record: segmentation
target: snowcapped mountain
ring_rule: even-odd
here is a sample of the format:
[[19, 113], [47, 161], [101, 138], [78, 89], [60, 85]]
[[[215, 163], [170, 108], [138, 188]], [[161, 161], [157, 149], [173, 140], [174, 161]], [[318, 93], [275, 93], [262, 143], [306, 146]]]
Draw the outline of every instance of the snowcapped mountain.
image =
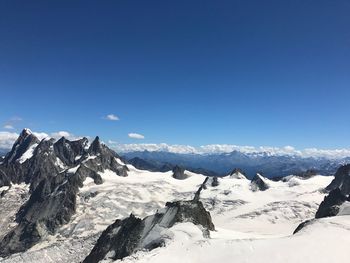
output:
[[238, 151], [234, 151], [230, 153], [212, 154], [185, 154], [168, 152], [154, 151], [137, 151], [124, 153], [123, 157], [138, 168], [161, 171], [164, 165], [180, 165], [188, 169], [193, 170], [199, 168], [210, 173], [223, 176], [229, 173], [233, 167], [238, 167], [246, 172], [247, 177], [252, 178], [259, 172], [270, 178], [275, 177], [286, 176], [293, 174], [304, 172], [308, 170], [315, 170], [319, 173], [325, 175], [333, 175], [340, 165], [348, 162], [348, 158], [337, 158], [333, 159], [322, 157], [306, 157], [295, 155], [277, 155], [266, 153], [246, 153]]
[[312, 173], [286, 176], [281, 180], [271, 180], [257, 173], [252, 180], [248, 179], [240, 169], [235, 169], [223, 177], [208, 177], [176, 166], [165, 172], [157, 172], [138, 169], [122, 160], [120, 156], [105, 145], [96, 137], [90, 144], [86, 138], [74, 141], [63, 138], [58, 140], [46, 139], [40, 141], [28, 130], [24, 130], [10, 151], [0, 165], [0, 262], [112, 262], [116, 261], [129, 262], [232, 262], [313, 262], [348, 261], [347, 245], [350, 240], [350, 213], [348, 197], [349, 171], [347, 166], [341, 167], [334, 176], [323, 176]]

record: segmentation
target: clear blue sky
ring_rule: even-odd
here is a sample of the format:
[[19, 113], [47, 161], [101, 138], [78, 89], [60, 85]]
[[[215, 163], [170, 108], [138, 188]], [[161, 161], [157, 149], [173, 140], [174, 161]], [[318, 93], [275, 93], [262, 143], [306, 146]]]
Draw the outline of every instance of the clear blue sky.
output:
[[[198, 145], [216, 143], [281, 146], [290, 145], [297, 147], [350, 147], [350, 1], [325, 0], [227, 1], [181, 1], [135, 1], [131, 0], [117, 1], [45, 1], [10, 0], [0, 2], [0, 121], [3, 126], [14, 116], [24, 119], [14, 124], [18, 129], [25, 126], [37, 131], [54, 132], [63, 129], [78, 135], [99, 135], [106, 140], [111, 139], [122, 143], [143, 142]], [[136, 141], [126, 137], [131, 131], [143, 134], [146, 139]], [[119, 115], [120, 121], [109, 121], [102, 118], [108, 114]]]

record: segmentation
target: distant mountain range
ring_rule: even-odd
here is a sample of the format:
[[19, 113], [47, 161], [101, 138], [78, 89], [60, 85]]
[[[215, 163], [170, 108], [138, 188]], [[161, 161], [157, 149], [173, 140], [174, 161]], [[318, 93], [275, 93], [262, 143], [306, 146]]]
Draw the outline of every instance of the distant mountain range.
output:
[[139, 168], [155, 171], [165, 171], [175, 165], [179, 165], [193, 171], [197, 172], [201, 171], [206, 174], [219, 175], [221, 176], [229, 174], [235, 168], [240, 168], [246, 173], [247, 177], [252, 178], [258, 172], [267, 177], [280, 177], [304, 172], [308, 170], [314, 170], [319, 173], [325, 175], [333, 175], [339, 166], [350, 162], [350, 158], [335, 159], [333, 160], [323, 157], [304, 157], [293, 155], [272, 155], [267, 153], [251, 154], [234, 151], [230, 153], [220, 154], [185, 154], [156, 151], [136, 151], [123, 154], [123, 158], [135, 166]]
[[[212, 153], [208, 154], [194, 153], [177, 153], [165, 151], [133, 151], [123, 153], [122, 158], [139, 169], [143, 169], [151, 171], [160, 171], [162, 172], [172, 170], [174, 166], [178, 165], [194, 172], [212, 176], [223, 176], [228, 174], [236, 168], [242, 169], [249, 178], [253, 178], [257, 172], [269, 178], [287, 176], [293, 174], [298, 174], [310, 170], [316, 171], [317, 173], [325, 175], [330, 175], [334, 174], [339, 166], [350, 163], [350, 157], [342, 158], [336, 157], [333, 159], [326, 157], [304, 157], [300, 155], [286, 154], [272, 154], [268, 152], [247, 153], [236, 150], [229, 153]], [[6, 153], [10, 150], [6, 149], [0, 149], [0, 161]]]

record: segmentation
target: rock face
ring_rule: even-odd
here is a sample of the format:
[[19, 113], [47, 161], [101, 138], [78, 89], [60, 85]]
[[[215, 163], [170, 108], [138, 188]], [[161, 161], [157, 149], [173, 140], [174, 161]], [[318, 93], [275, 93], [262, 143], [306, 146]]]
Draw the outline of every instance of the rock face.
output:
[[98, 240], [95, 246], [83, 262], [86, 263], [96, 263], [106, 258], [107, 254], [112, 260], [122, 259], [130, 255], [139, 250], [151, 250], [166, 245], [166, 241], [171, 233], [168, 229], [177, 223], [184, 222], [191, 222], [202, 227], [204, 236], [209, 236], [209, 230], [216, 230], [211, 219], [210, 213], [206, 211], [202, 203], [198, 200], [192, 200], [190, 201], [184, 201], [168, 202], [164, 209], [151, 216], [146, 217], [142, 220], [131, 214], [128, 218], [121, 220], [117, 220], [104, 231]]
[[350, 193], [350, 164], [348, 164], [340, 167], [335, 174], [335, 178], [334, 179], [330, 184], [330, 185], [326, 187], [326, 190], [331, 191], [337, 188], [339, 188], [342, 194], [347, 195], [349, 195]]
[[269, 186], [267, 182], [266, 183], [266, 178], [265, 178], [261, 175], [258, 173], [251, 181], [251, 187], [252, 191], [264, 191], [270, 188], [269, 187]]
[[[24, 251], [36, 244], [43, 237], [49, 234], [54, 234], [60, 226], [69, 222], [76, 209], [76, 196], [80, 188], [87, 177], [92, 178], [96, 184], [102, 184], [103, 180], [100, 174], [106, 170], [110, 170], [121, 176], [127, 176], [128, 168], [118, 160], [119, 156], [99, 141], [97, 136], [89, 147], [87, 138], [72, 141], [62, 138], [56, 142], [52, 139], [45, 139], [40, 142], [36, 137], [27, 130], [24, 130], [7, 156], [5, 161], [0, 164], [0, 186], [23, 182], [30, 185], [30, 198], [18, 211], [16, 217], [17, 224], [0, 242], [0, 256], [4, 257], [11, 254]], [[29, 158], [22, 163], [17, 160], [33, 145], [36, 146]]]
[[88, 144], [88, 139], [86, 138], [85, 137], [79, 140], [75, 141], [69, 141], [63, 137], [57, 141], [54, 145], [54, 149], [56, 156], [60, 156], [60, 160], [66, 165], [74, 165], [74, 164], [79, 162], [79, 158], [86, 153], [86, 148]]
[[339, 188], [335, 188], [337, 189], [332, 190], [324, 199], [322, 203], [321, 203], [317, 212], [316, 213], [315, 218], [320, 218], [327, 217], [336, 216], [339, 212], [340, 205], [344, 203], [345, 201], [349, 201], [349, 198], [342, 194], [341, 190]]
[[189, 177], [185, 174], [185, 169], [176, 165], [173, 169], [172, 172], [173, 170], [173, 178], [180, 180], [183, 180]]

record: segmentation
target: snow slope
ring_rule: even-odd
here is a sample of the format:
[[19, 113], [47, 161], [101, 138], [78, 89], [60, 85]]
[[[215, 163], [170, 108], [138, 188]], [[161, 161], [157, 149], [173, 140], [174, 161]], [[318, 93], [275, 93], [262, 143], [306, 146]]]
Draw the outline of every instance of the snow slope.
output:
[[350, 216], [327, 218], [319, 220], [297, 235], [277, 238], [262, 239], [240, 238], [230, 238], [219, 236], [215, 236], [210, 239], [203, 238], [201, 231], [191, 223], [184, 223], [176, 225], [171, 229], [174, 234], [173, 240], [168, 243], [166, 247], [156, 249], [149, 252], [139, 252], [133, 256], [127, 258], [119, 262], [128, 263], [132, 263], [136, 262], [141, 263], [163, 263], [161, 262], [174, 263], [180, 262], [189, 263], [238, 262], [239, 263], [247, 262], [262, 263], [297, 263], [301, 262], [306, 263], [349, 262], [348, 245], [350, 241]]
[[[141, 252], [124, 260], [127, 262], [204, 262], [221, 261], [228, 262], [238, 256], [237, 262], [264, 262], [262, 255], [268, 256], [275, 252], [277, 262], [289, 262], [287, 261], [278, 261], [282, 256], [298, 254], [294, 250], [302, 249], [303, 243], [307, 243], [305, 249], [322, 235], [329, 235], [333, 232], [339, 234], [345, 232], [350, 236], [346, 229], [348, 225], [346, 219], [340, 222], [344, 227], [338, 227], [326, 220], [320, 222], [321, 226], [314, 226], [321, 231], [303, 231], [294, 237], [290, 236], [299, 223], [307, 219], [313, 218], [319, 204], [324, 199], [324, 194], [321, 190], [329, 184], [334, 177], [316, 176], [306, 180], [290, 176], [287, 182], [275, 182], [265, 179], [270, 188], [265, 191], [252, 191], [250, 181], [242, 177], [232, 177], [228, 176], [219, 179], [219, 185], [215, 187], [210, 186], [210, 180], [207, 189], [202, 191], [201, 199], [205, 206], [210, 212], [217, 231], [211, 233], [211, 239], [205, 239], [198, 227], [190, 223], [183, 223], [174, 226], [171, 230], [174, 234], [173, 238], [165, 248], [159, 248], [150, 252]], [[204, 176], [185, 171], [190, 177], [184, 180], [177, 180], [172, 177], [172, 172], [161, 173], [141, 171], [128, 164], [129, 171], [129, 177], [121, 177], [108, 170], [101, 174], [104, 183], [96, 186], [91, 179], [87, 179], [77, 198], [77, 211], [70, 223], [62, 227], [55, 236], [48, 236], [45, 240], [24, 253], [11, 256], [1, 262], [68, 262], [79, 262], [85, 258], [92, 248], [100, 233], [118, 218], [124, 218], [132, 213], [141, 218], [154, 213], [158, 209], [163, 207], [167, 201], [181, 200], [193, 198], [195, 192], [204, 180]], [[316, 243], [312, 249], [323, 249], [322, 244]], [[290, 256], [290, 260], [298, 258]]]

